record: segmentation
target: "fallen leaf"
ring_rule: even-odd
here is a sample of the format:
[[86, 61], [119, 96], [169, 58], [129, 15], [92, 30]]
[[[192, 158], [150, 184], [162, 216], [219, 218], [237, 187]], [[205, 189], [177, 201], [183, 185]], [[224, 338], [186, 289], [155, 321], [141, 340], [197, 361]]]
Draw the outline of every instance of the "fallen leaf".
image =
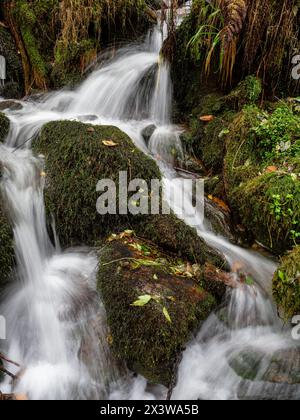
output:
[[200, 120], [204, 122], [210, 122], [214, 120], [214, 116], [212, 115], [203, 115], [205, 116], [200, 116]]
[[143, 295], [138, 298], [138, 300], [131, 304], [131, 306], [140, 307], [142, 307], [146, 305], [151, 301], [152, 297], [151, 295]]
[[111, 140], [105, 140], [101, 142], [104, 143], [102, 144], [108, 147], [117, 147], [118, 145], [118, 144]]
[[277, 171], [279, 169], [275, 166], [270, 166], [266, 168], [266, 172], [268, 173], [272, 173]]
[[227, 212], [230, 212], [230, 209], [226, 203], [222, 200], [218, 198], [213, 196], [214, 195], [208, 195], [208, 199], [212, 201], [220, 207]]
[[165, 317], [169, 323], [172, 323], [172, 321], [168, 311], [166, 307], [163, 308], [163, 313]]

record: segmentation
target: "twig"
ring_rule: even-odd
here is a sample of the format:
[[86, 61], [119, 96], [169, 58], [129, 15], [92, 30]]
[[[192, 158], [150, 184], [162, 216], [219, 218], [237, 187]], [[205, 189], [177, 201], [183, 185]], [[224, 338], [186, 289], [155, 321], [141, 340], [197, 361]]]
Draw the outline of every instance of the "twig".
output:
[[12, 152], [13, 153], [14, 153], [18, 150], [20, 149], [27, 143], [35, 138], [36, 134], [33, 135], [33, 136], [28, 139], [20, 145], [15, 148]]
[[11, 373], [11, 372], [0, 366], [0, 371], [7, 375], [8, 376], [15, 380], [17, 379], [17, 376]]
[[21, 367], [20, 364], [17, 363], [9, 359], [1, 353], [0, 354], [0, 359], [1, 359], [7, 362], [7, 363], [15, 365], [17, 367]]

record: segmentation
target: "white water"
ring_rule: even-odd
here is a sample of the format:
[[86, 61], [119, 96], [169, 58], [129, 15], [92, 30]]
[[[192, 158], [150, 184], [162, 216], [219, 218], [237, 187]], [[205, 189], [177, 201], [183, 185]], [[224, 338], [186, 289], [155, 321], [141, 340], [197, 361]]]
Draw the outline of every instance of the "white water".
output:
[[[11, 129], [5, 146], [0, 146], [0, 162], [5, 167], [1, 188], [14, 228], [17, 263], [16, 281], [8, 291], [0, 311], [7, 318], [9, 335], [6, 353], [26, 368], [14, 388], [6, 381], [6, 390], [26, 393], [32, 399], [84, 399], [99, 398], [124, 399], [155, 398], [156, 393], [149, 393], [146, 381], [142, 378], [133, 379], [125, 370], [116, 367], [109, 353], [104, 312], [96, 292], [97, 257], [87, 250], [72, 250], [63, 252], [52, 245], [47, 233], [43, 197], [44, 179], [42, 158], [33, 157], [28, 140], [38, 132], [45, 122], [64, 119], [86, 121], [93, 124], [113, 124], [126, 132], [143, 151], [149, 153], [140, 132], [153, 122], [158, 127], [150, 140], [149, 147], [165, 176], [165, 183], [172, 186], [177, 175], [169, 165], [173, 160], [173, 148], [181, 153], [179, 129], [171, 124], [172, 89], [168, 64], [160, 62], [159, 53], [162, 43], [162, 35], [157, 27], [142, 45], [135, 45], [121, 51], [114, 60], [93, 73], [76, 91], [62, 91], [43, 96], [39, 99], [22, 102], [23, 110], [6, 112], [11, 121]], [[237, 247], [211, 231], [208, 224], [198, 214], [191, 223], [211, 246], [224, 254], [230, 264], [241, 263], [244, 271], [253, 276], [257, 283], [252, 286], [243, 285], [228, 293], [228, 299], [222, 311], [211, 316], [184, 353], [173, 398], [229, 399], [254, 395], [260, 385], [259, 380], [251, 387], [241, 381], [229, 365], [229, 359], [240, 351], [250, 348], [264, 352], [264, 361], [278, 350], [290, 349], [295, 346], [281, 331], [281, 326], [268, 295], [272, 277], [277, 264], [257, 253]], [[278, 390], [271, 384], [268, 393], [275, 398]], [[191, 202], [192, 191], [186, 193], [186, 201]], [[165, 390], [157, 390], [158, 396], [165, 397]], [[290, 398], [295, 397], [295, 390], [288, 390]]]

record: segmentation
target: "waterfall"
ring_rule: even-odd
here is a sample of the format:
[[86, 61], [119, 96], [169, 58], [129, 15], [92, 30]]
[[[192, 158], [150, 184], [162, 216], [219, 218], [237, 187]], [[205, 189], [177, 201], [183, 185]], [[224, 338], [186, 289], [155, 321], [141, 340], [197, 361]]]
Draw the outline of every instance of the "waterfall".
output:
[[0, 87], [4, 87], [6, 78], [6, 60], [4, 56], [0, 55]]
[[[179, 188], [175, 180], [178, 176], [170, 164], [174, 159], [174, 151], [181, 154], [180, 129], [172, 124], [171, 108], [172, 90], [169, 67], [159, 56], [163, 38], [159, 25], [150, 31], [145, 41], [120, 50], [113, 60], [94, 72], [74, 91], [65, 90], [48, 94], [37, 100], [23, 101], [21, 110], [6, 111], [12, 125], [5, 144], [0, 146], [0, 161], [3, 171], [0, 189], [13, 225], [17, 266], [15, 283], [9, 287], [0, 311], [6, 317], [9, 336], [5, 350], [9, 357], [18, 361], [25, 369], [14, 389], [9, 382], [5, 382], [5, 391], [26, 392], [31, 399], [60, 399], [155, 398], [147, 390], [147, 382], [142, 378], [133, 379], [126, 369], [117, 369], [108, 349], [105, 313], [96, 291], [97, 257], [88, 249], [62, 251], [52, 245], [47, 232], [43, 193], [44, 187], [43, 158], [34, 156], [30, 150], [32, 138], [46, 122], [65, 119], [83, 121], [98, 125], [110, 124], [118, 127], [129, 135], [138, 147], [158, 160], [168, 190]], [[261, 391], [263, 373], [274, 352], [292, 348], [296, 345], [285, 335], [270, 298], [271, 280], [276, 267], [274, 261], [254, 252], [239, 247], [212, 232], [199, 213], [188, 223], [196, 227], [199, 234], [207, 243], [222, 253], [232, 266], [238, 261], [255, 280], [255, 285], [242, 285], [228, 294], [224, 307], [210, 316], [195, 339], [188, 345], [179, 368], [178, 381], [173, 394], [173, 399], [213, 398], [230, 399], [245, 397]], [[254, 387], [239, 378], [232, 367], [233, 358], [249, 350], [260, 356], [260, 367]], [[157, 126], [147, 148], [143, 139], [142, 132], [150, 124]], [[298, 388], [286, 387], [286, 395], [291, 397], [299, 396]], [[268, 384], [267, 392], [269, 396], [276, 398], [278, 387]], [[185, 193], [185, 201], [191, 202], [191, 191]], [[87, 355], [82, 349], [87, 346], [89, 350]], [[163, 391], [158, 397], [166, 397]]]

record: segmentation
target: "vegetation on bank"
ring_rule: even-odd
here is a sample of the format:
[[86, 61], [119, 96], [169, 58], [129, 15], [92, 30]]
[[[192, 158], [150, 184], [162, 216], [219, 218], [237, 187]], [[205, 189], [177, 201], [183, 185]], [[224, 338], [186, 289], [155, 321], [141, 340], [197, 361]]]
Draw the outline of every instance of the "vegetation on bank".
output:
[[[215, 0], [211, 2], [196, 0], [189, 15], [177, 30], [172, 69], [176, 107], [174, 116], [178, 122], [186, 124], [187, 129], [182, 138], [187, 155], [193, 155], [203, 163], [207, 173], [206, 192], [213, 198], [223, 199], [230, 207], [235, 224], [246, 228], [246, 239], [251, 245], [255, 240], [279, 256], [283, 256], [300, 243], [300, 214], [299, 210], [300, 194], [300, 112], [298, 97], [284, 99], [287, 94], [297, 94], [298, 82], [292, 78], [291, 60], [299, 44], [299, 6], [297, 2], [280, 1], [275, 3], [267, 0], [250, 2], [246, 1], [226, 2]], [[298, 298], [296, 278], [284, 283], [277, 274], [274, 279], [274, 297], [283, 310], [284, 316], [289, 317], [296, 311]], [[281, 277], [290, 279], [290, 272]], [[287, 282], [291, 290], [287, 294]], [[274, 93], [283, 99], [274, 98]], [[282, 303], [283, 295], [287, 299]]]
[[22, 58], [26, 93], [28, 93], [33, 89], [40, 89], [55, 88], [78, 82], [90, 64], [95, 62], [99, 53], [108, 46], [141, 35], [153, 20], [154, 16], [146, 1], [142, 0], [44, 0], [8, 0], [0, 6], [6, 22], [10, 29]]

